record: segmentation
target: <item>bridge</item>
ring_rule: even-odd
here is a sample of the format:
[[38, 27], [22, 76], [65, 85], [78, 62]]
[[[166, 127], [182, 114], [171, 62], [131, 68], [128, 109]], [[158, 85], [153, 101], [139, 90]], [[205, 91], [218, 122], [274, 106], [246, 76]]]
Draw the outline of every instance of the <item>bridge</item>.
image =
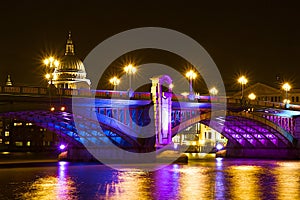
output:
[[[299, 144], [300, 134], [300, 108], [296, 105], [290, 105], [287, 110], [286, 104], [261, 101], [247, 101], [225, 97], [200, 96], [190, 100], [187, 96], [172, 93], [171, 89], [163, 91], [162, 83], [170, 84], [171, 81], [168, 76], [159, 76], [153, 82], [151, 92], [135, 92], [130, 96], [127, 91], [95, 90], [80, 90], [17, 86], [0, 86], [0, 116], [30, 122], [54, 132], [66, 138], [73, 147], [73, 151], [70, 155], [76, 157], [81, 146], [104, 145], [111, 143], [130, 152], [150, 152], [168, 145], [172, 144], [172, 137], [191, 126], [199, 122], [211, 127], [228, 139], [226, 149], [228, 157], [253, 157], [276, 158], [300, 158]], [[102, 130], [97, 129], [100, 124]], [[96, 120], [91, 116], [96, 115]]]

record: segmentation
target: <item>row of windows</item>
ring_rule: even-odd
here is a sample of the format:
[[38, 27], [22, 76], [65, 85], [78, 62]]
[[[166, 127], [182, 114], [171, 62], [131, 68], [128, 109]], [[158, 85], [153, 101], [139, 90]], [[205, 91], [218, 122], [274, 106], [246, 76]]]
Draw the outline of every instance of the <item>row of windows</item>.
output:
[[[258, 97], [258, 100], [261, 101], [266, 101], [277, 102], [281, 102], [283, 101], [281, 97], [282, 96], [275, 96], [267, 97], [269, 96], [264, 96], [262, 97]], [[299, 100], [300, 100], [299, 96], [293, 96], [290, 98], [291, 102], [300, 102]]]
[[[14, 144], [15, 146], [20, 147], [26, 146], [29, 147], [31, 146], [31, 141], [24, 142], [22, 141], [15, 141]], [[49, 141], [43, 141], [43, 146], [49, 146], [54, 142]], [[9, 145], [10, 143], [10, 141], [5, 141], [4, 143], [5, 145]], [[0, 138], [0, 144], [3, 144], [3, 140], [4, 139]]]

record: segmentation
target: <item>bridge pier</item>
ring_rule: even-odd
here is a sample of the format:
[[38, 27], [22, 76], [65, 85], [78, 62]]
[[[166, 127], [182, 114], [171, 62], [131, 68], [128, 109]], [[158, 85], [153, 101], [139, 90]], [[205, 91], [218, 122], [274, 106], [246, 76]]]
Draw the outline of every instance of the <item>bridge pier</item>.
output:
[[[172, 79], [167, 75], [163, 75], [151, 78], [152, 82], [151, 92], [152, 96], [152, 100], [154, 105], [154, 115], [155, 127], [156, 143], [156, 147], [159, 148], [161, 147], [172, 143], [172, 129], [171, 125], [172, 101], [172, 89], [171, 85], [172, 83]], [[163, 83], [167, 83], [168, 85], [168, 92], [163, 92]]]

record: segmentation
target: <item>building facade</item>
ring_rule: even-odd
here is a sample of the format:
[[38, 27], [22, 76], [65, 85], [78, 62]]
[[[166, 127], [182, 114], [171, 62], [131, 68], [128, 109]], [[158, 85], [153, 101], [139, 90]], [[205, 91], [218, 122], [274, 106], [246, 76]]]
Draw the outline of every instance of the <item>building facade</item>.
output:
[[[265, 84], [261, 83], [256, 83], [252, 85], [245, 88], [243, 92], [243, 96], [248, 99], [249, 94], [253, 93], [256, 97], [256, 100], [260, 101], [264, 101], [282, 103], [284, 102], [284, 99], [288, 99], [291, 105], [292, 104], [300, 104], [300, 89], [297, 89], [291, 88], [291, 90], [287, 92], [285, 91], [281, 88], [275, 88]], [[235, 93], [230, 97], [237, 98], [241, 98], [241, 91]]]
[[47, 129], [37, 126], [30, 122], [23, 122], [18, 120], [12, 119], [0, 118], [0, 151], [28, 151], [32, 152], [51, 151], [56, 150], [60, 143], [63, 142], [63, 138], [60, 137], [56, 134], [47, 130]]

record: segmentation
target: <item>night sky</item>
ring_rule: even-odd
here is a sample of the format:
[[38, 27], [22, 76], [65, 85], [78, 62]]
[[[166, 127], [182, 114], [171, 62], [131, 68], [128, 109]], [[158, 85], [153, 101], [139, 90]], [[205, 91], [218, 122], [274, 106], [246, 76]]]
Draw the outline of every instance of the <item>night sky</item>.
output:
[[42, 84], [42, 58], [51, 52], [63, 56], [68, 31], [71, 30], [77, 56], [83, 60], [94, 47], [107, 38], [125, 30], [140, 27], [152, 26], [170, 28], [181, 32], [191, 37], [204, 47], [218, 66], [226, 85], [234, 85], [239, 74], [246, 74], [249, 78], [250, 84], [260, 82], [279, 87], [275, 76], [280, 75], [281, 79], [291, 81], [294, 87], [300, 87], [299, 67], [300, 63], [299, 57], [300, 53], [300, 14], [298, 5], [281, 1], [243, 1], [214, 1], [210, 3], [203, 1], [163, 1], [71, 1], [34, 1], [30, 0], [22, 1], [8, 1], [0, 1], [0, 24], [1, 28], [0, 37], [0, 83], [4, 84], [7, 74], [11, 75], [15, 84], [36, 86]]

